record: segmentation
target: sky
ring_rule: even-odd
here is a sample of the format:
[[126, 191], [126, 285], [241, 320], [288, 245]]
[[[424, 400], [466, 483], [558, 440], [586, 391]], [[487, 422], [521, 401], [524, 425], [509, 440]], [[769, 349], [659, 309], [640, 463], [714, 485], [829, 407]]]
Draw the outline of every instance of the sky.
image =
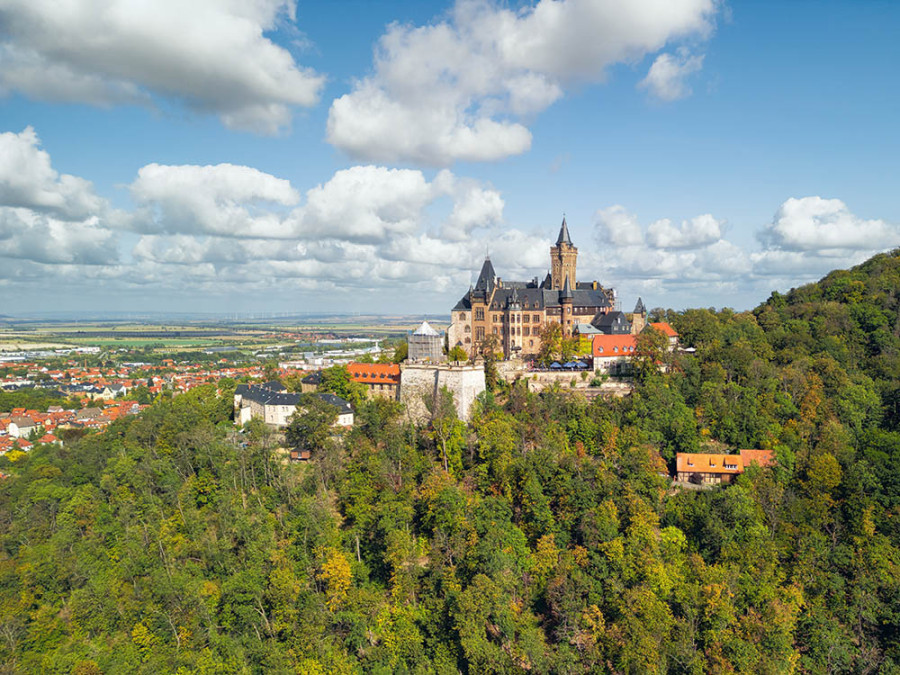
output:
[[453, 2], [238, 0], [0, 0], [0, 315], [76, 312], [301, 313], [446, 313], [473, 282], [487, 253], [503, 279], [543, 277], [563, 215], [578, 251], [578, 279], [615, 287], [622, 309], [629, 312], [640, 295], [648, 307], [754, 307], [775, 290], [782, 292], [900, 245], [900, 40], [900, 2], [885, 1], [541, 0], [534, 2], [463, 0]]

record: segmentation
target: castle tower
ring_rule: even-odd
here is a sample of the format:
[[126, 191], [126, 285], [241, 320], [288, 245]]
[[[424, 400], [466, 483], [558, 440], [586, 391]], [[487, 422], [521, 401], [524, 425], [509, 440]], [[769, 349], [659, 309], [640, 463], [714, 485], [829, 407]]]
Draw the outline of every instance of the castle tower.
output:
[[572, 337], [574, 326], [573, 306], [574, 296], [572, 292], [568, 277], [564, 278], [564, 285], [559, 297], [560, 307], [560, 322], [563, 337]]
[[505, 314], [506, 320], [506, 324], [504, 334], [504, 352], [507, 354], [516, 354], [522, 350], [522, 306], [518, 294], [517, 289], [513, 287], [513, 291], [508, 301]]
[[646, 325], [647, 311], [641, 298], [639, 297], [632, 316], [632, 333], [636, 335], [641, 332]]
[[550, 248], [551, 266], [551, 290], [562, 290], [565, 281], [568, 280], [570, 288], [574, 289], [576, 285], [576, 271], [577, 249], [573, 244], [569, 234], [565, 217], [564, 216], [556, 245]]

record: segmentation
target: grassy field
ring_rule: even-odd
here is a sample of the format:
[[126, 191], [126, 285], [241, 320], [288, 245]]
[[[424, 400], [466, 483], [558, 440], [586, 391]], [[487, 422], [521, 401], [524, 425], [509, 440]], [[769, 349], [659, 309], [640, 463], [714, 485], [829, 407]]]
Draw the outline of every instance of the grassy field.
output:
[[[107, 349], [140, 349], [151, 348], [156, 352], [198, 349], [216, 346], [228, 346], [243, 350], [252, 351], [277, 345], [285, 346], [293, 342], [309, 342], [326, 337], [337, 338], [353, 337], [382, 339], [403, 337], [421, 324], [421, 318], [406, 316], [337, 316], [278, 322], [183, 322], [175, 324], [106, 321], [89, 322], [73, 321], [48, 322], [16, 321], [0, 328], [0, 351], [52, 349], [91, 346]], [[439, 330], [445, 327], [446, 320], [430, 318], [430, 322]]]

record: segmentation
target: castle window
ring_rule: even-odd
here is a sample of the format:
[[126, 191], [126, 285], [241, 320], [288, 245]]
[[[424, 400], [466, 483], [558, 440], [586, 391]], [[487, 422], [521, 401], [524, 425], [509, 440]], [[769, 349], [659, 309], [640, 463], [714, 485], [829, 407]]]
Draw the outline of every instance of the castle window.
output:
[[484, 308], [476, 308], [475, 312], [475, 316], [476, 320], [484, 320]]
[[523, 315], [523, 322], [525, 323], [529, 323], [530, 321], [530, 315], [526, 315]]
[[466, 333], [470, 333], [471, 331], [471, 327], [468, 325], [466, 325], [464, 329], [464, 330]]
[[523, 330], [524, 330], [524, 335], [526, 336], [530, 335], [530, 328], [526, 326]]
[[462, 312], [459, 315], [459, 320], [461, 321], [465, 321], [466, 317], [466, 314]]
[[466, 344], [470, 344], [471, 340], [469, 337], [465, 337], [464, 343], [465, 342]]
[[533, 340], [529, 340], [529, 346], [534, 346], [534, 342]]
[[485, 335], [485, 329], [482, 327], [478, 327], [477, 329], [476, 327], [476, 332], [475, 339], [480, 341], [484, 339]]

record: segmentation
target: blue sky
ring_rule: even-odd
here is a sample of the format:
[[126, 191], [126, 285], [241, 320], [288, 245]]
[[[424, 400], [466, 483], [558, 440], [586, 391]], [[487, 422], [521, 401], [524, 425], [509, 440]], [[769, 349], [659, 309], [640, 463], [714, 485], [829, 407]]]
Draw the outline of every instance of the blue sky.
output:
[[499, 4], [489, 1], [296, 3], [274, 0], [135, 3], [127, 0], [69, 2], [65, 13], [48, 0], [9, 0], [0, 11], [0, 314], [73, 310], [224, 312], [444, 312], [467, 288], [488, 249], [499, 275], [515, 280], [544, 274], [563, 212], [579, 252], [579, 277], [615, 287], [626, 311], [640, 294], [649, 306], [751, 308], [767, 297], [900, 244], [898, 86], [900, 4], [892, 2], [716, 2], [712, 0], [564, 0]]

